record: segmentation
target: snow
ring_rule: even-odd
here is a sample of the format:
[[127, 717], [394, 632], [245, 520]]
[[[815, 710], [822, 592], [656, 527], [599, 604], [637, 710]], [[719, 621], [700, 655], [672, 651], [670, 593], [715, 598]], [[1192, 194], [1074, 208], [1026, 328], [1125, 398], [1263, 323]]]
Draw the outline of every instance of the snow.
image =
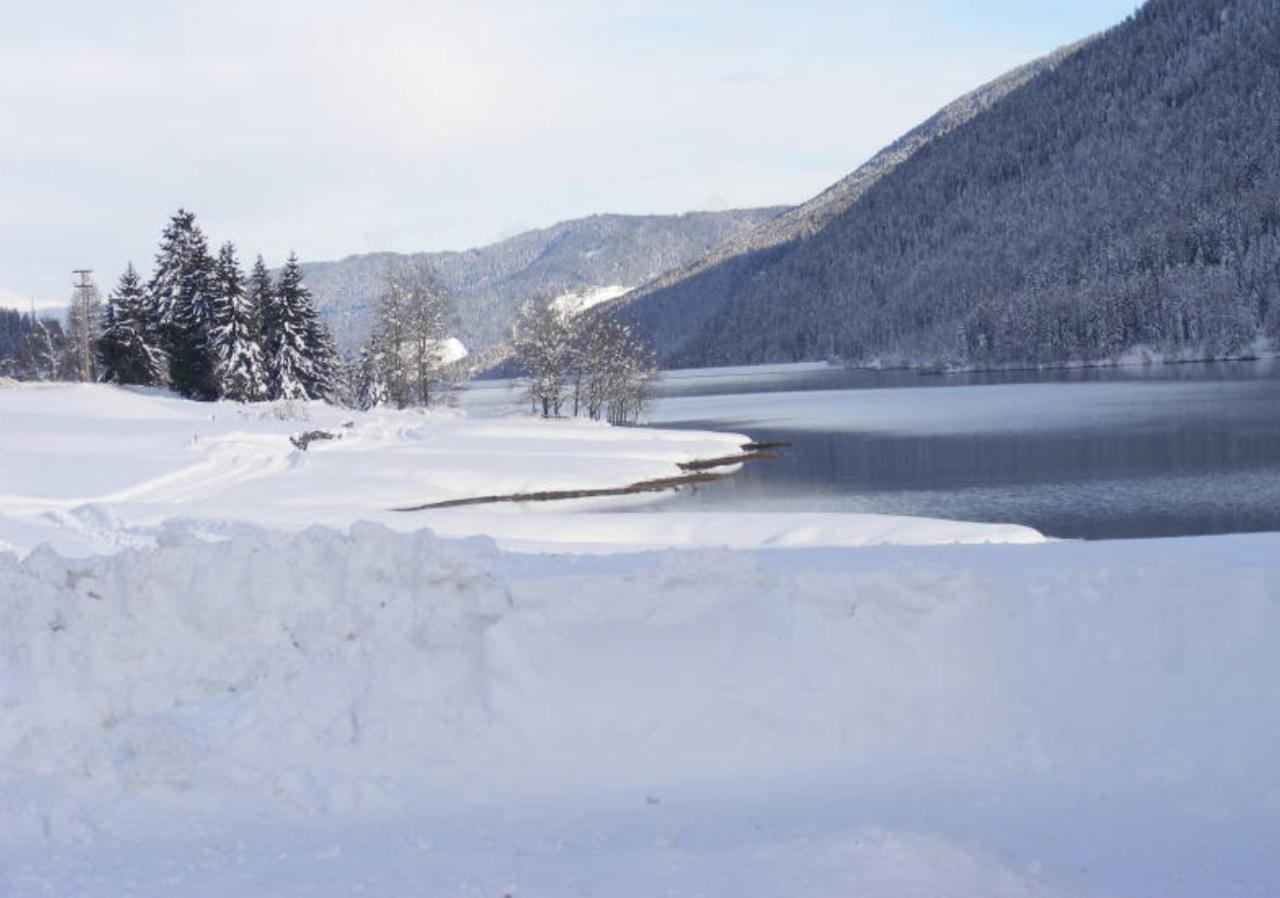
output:
[[558, 310], [571, 315], [576, 315], [597, 305], [623, 295], [633, 288], [619, 285], [609, 285], [589, 288], [584, 290], [562, 294], [552, 301], [552, 306]]
[[1280, 885], [1272, 838], [1280, 821], [1280, 666], [1273, 649], [1280, 632], [1280, 534], [1185, 540], [1174, 554], [1166, 542], [674, 552], [577, 557], [506, 554], [485, 540], [454, 541], [364, 524], [288, 534], [248, 527], [216, 543], [171, 524], [153, 547], [75, 561], [41, 548], [23, 560], [0, 555], [0, 651], [5, 725], [0, 732], [0, 894], [162, 894], [721, 895], [786, 896], [887, 895], [1275, 894]]
[[[492, 390], [466, 411], [353, 413], [317, 403], [198, 404], [154, 390], [48, 385], [0, 388], [0, 542], [0, 659], [0, 895], [137, 895], [746, 896], [1188, 896], [1280, 893], [1274, 838], [1280, 822], [1280, 534], [1103, 543], [1048, 542], [1027, 528], [864, 515], [647, 513], [612, 500], [397, 513], [394, 506], [470, 495], [625, 484], [675, 473], [677, 462], [736, 452], [745, 435], [629, 428], [510, 415]], [[287, 437], [317, 428], [340, 435], [298, 451]]]
[[[93, 385], [57, 385], [0, 389], [0, 548], [26, 553], [45, 540], [65, 554], [79, 555], [154, 544], [156, 532], [175, 518], [197, 523], [206, 535], [220, 536], [247, 522], [294, 530], [318, 523], [339, 527], [367, 519], [406, 531], [432, 525], [453, 536], [487, 534], [522, 550], [602, 551], [670, 546], [855, 545], [892, 541], [919, 543], [1041, 540], [1036, 532], [1022, 527], [890, 519], [876, 516], [794, 515], [770, 519], [734, 515], [655, 521], [601, 509], [599, 501], [576, 501], [547, 506], [405, 513], [394, 509], [440, 501], [554, 490], [609, 488], [680, 475], [679, 462], [736, 455], [749, 437], [735, 434], [614, 427], [583, 420], [540, 420], [490, 400], [467, 412], [378, 410], [364, 414], [315, 402], [241, 404], [188, 402], [161, 391]], [[289, 442], [289, 435], [323, 429], [338, 436], [300, 451]]]
[[469, 353], [465, 345], [456, 337], [450, 337], [441, 342], [439, 347], [438, 356], [441, 364], [448, 365], [465, 358]]

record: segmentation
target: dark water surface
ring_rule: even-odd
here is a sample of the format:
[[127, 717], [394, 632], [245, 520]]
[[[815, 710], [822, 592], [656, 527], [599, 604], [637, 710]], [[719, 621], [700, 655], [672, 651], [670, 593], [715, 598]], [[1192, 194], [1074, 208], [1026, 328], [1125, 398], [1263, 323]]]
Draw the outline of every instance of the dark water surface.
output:
[[672, 510], [864, 511], [1031, 525], [1051, 536], [1094, 539], [1280, 530], [1280, 364], [1260, 362], [934, 376], [905, 372], [866, 372], [813, 366], [674, 372], [665, 376], [652, 418], [656, 426], [738, 430], [757, 440], [791, 441], [782, 460], [750, 464], [734, 478], [689, 492], [661, 505]]

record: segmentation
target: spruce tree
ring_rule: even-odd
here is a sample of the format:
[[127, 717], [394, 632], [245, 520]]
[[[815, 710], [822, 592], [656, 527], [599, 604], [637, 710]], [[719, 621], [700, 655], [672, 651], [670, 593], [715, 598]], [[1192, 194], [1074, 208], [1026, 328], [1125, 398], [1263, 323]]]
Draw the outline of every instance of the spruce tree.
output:
[[139, 277], [131, 262], [121, 276], [115, 291], [108, 299], [105, 318], [106, 322], [99, 344], [99, 355], [103, 368], [101, 380], [123, 384], [152, 385], [163, 383], [166, 375], [166, 359], [162, 350], [153, 342], [155, 335], [151, 332], [147, 299]]
[[334, 341], [328, 328], [315, 313], [313, 304], [307, 342], [310, 365], [310, 376], [306, 386], [308, 394], [311, 398], [318, 398], [332, 401], [339, 390], [341, 363]]
[[276, 390], [278, 375], [275, 364], [281, 341], [281, 323], [274, 284], [262, 256], [257, 255], [248, 283], [248, 300], [252, 313], [258, 324], [258, 340], [261, 350], [264, 379], [264, 398], [271, 399], [281, 398]]
[[318, 351], [315, 345], [321, 325], [317, 322], [309, 291], [303, 283], [301, 269], [295, 254], [291, 254], [280, 274], [271, 309], [272, 334], [273, 344], [270, 364], [273, 395], [285, 399], [305, 399], [320, 398], [326, 372], [317, 364]]
[[233, 243], [228, 242], [222, 246], [214, 266], [213, 279], [213, 321], [210, 333], [210, 344], [220, 396], [237, 401], [254, 401], [266, 398], [266, 374], [259, 339], [260, 329], [255, 305], [247, 292]]
[[209, 339], [213, 315], [213, 261], [209, 254], [207, 242], [192, 213], [179, 209], [164, 230], [160, 249], [156, 258], [156, 269], [148, 286], [152, 315], [159, 329], [162, 347], [168, 355], [170, 380], [173, 388], [183, 395], [200, 399], [214, 399], [218, 393]]
[[180, 208], [171, 218], [162, 233], [161, 244], [156, 256], [154, 273], [147, 286], [152, 320], [157, 330], [163, 332], [166, 345], [169, 341], [174, 318], [173, 311], [178, 302], [183, 280], [183, 274], [191, 252], [191, 235], [196, 226], [194, 214]]

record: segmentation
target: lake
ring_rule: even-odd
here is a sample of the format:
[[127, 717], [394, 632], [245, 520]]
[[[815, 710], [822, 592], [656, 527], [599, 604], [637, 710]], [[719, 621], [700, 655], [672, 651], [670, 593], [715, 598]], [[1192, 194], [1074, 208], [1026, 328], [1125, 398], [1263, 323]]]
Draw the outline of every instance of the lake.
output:
[[1030, 525], [1053, 537], [1101, 539], [1280, 530], [1280, 363], [1254, 362], [933, 376], [904, 371], [876, 372], [811, 365], [673, 372], [664, 375], [651, 418], [653, 426], [739, 430], [757, 440], [791, 442], [779, 460], [751, 463], [731, 479], [697, 488], [651, 507], [674, 510], [831, 511], [875, 512]]

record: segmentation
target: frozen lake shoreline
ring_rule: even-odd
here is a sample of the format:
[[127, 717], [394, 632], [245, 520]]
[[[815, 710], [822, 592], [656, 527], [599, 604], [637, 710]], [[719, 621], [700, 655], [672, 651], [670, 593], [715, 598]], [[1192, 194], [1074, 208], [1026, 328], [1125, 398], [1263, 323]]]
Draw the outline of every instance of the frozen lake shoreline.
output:
[[[1047, 541], [1031, 528], [861, 514], [634, 511], [585, 501], [564, 512], [534, 504], [400, 513], [385, 510], [411, 483], [416, 496], [632, 478], [741, 446], [740, 434], [608, 428], [487, 413], [355, 413], [314, 405], [283, 421], [269, 409], [203, 405], [102, 386], [0, 390], [0, 538], [14, 550], [0, 554], [0, 894], [167, 895], [406, 894], [647, 897], [655, 894], [816, 898], [857, 893], [875, 896], [1181, 896], [1280, 891], [1272, 837], [1280, 824], [1280, 666], [1280, 534], [1085, 543]], [[319, 427], [343, 434], [298, 451], [287, 437]]]
[[[151, 545], [166, 522], [178, 520], [214, 539], [249, 523], [294, 530], [317, 524], [344, 527], [358, 521], [376, 521], [400, 531], [431, 526], [451, 535], [488, 535], [503, 544], [551, 552], [673, 546], [749, 546], [753, 538], [781, 545], [861, 545], [885, 541], [898, 531], [908, 543], [1040, 540], [1031, 528], [918, 520], [908, 522], [871, 515], [793, 515], [761, 520], [759, 515], [723, 515], [687, 525], [646, 522], [639, 516], [592, 517], [652, 500], [644, 496], [502, 506], [401, 512], [406, 505], [462, 500], [477, 496], [615, 488], [682, 475], [681, 464], [736, 455], [750, 438], [733, 432], [620, 428], [582, 420], [541, 420], [510, 410], [510, 404], [426, 413], [386, 410], [363, 413], [316, 403], [291, 406], [192, 403], [161, 392], [126, 390], [97, 384], [0, 388], [0, 547], [23, 553], [46, 541], [65, 554], [85, 555]], [[313, 429], [331, 432], [338, 438], [314, 442], [303, 452], [289, 438]]]

